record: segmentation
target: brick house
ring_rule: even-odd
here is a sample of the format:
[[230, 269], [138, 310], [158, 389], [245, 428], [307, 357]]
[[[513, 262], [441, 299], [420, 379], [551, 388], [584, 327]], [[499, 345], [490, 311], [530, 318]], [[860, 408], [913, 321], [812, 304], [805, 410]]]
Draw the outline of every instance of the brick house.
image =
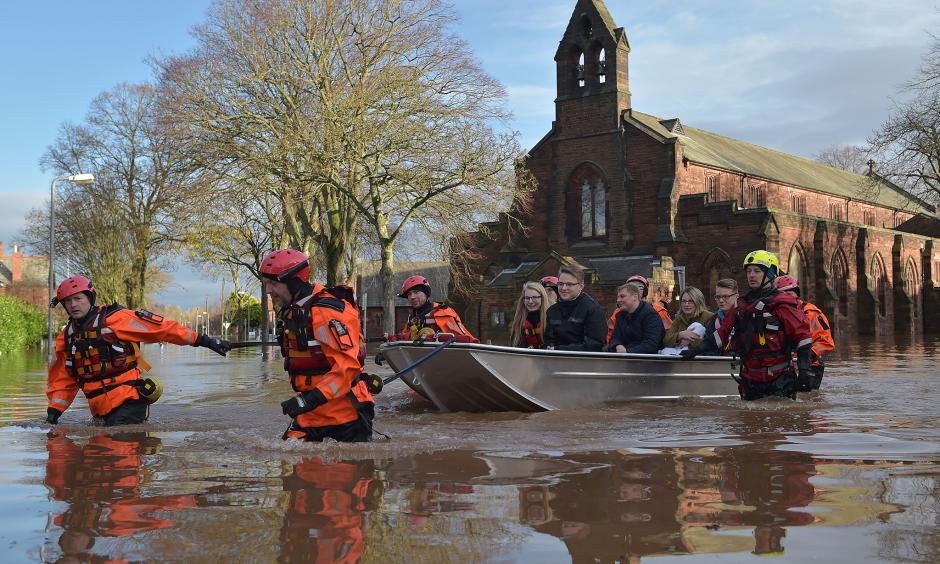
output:
[[466, 300], [463, 319], [485, 342], [502, 343], [508, 341], [508, 324], [523, 282], [556, 273], [562, 263], [577, 263], [588, 269], [588, 292], [606, 307], [614, 308], [615, 290], [631, 273], [653, 277], [653, 299], [669, 301], [683, 284], [698, 286], [710, 297], [717, 279], [731, 276], [743, 283], [741, 262], [748, 251], [764, 248], [779, 255], [783, 269], [799, 278], [804, 297], [822, 307], [838, 330], [918, 332], [940, 330], [940, 238], [935, 207], [900, 190], [871, 170], [864, 176], [691, 127], [674, 117], [661, 118], [640, 112], [631, 105], [628, 69], [629, 44], [623, 28], [616, 27], [602, 0], [578, 0], [555, 56], [557, 72], [556, 118], [547, 134], [527, 153], [526, 165], [538, 182], [533, 209], [521, 218], [527, 232], [510, 232], [504, 219], [475, 234], [468, 246], [477, 254], [471, 266], [480, 294]]
[[43, 309], [47, 308], [49, 299], [47, 286], [48, 270], [48, 257], [23, 255], [15, 244], [10, 255], [6, 254], [4, 244], [0, 241], [0, 295], [10, 295]]

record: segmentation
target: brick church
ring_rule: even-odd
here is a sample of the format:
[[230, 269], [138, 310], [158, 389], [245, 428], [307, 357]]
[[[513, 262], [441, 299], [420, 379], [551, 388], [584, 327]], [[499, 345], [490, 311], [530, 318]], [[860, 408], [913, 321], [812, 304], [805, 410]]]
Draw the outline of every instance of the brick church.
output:
[[531, 210], [515, 216], [527, 230], [510, 230], [505, 217], [474, 234], [467, 245], [475, 257], [469, 265], [472, 284], [478, 293], [463, 303], [464, 321], [485, 343], [506, 344], [514, 308], [523, 283], [556, 272], [561, 264], [575, 263], [587, 268], [587, 291], [607, 309], [614, 309], [616, 288], [632, 274], [642, 274], [653, 280], [652, 299], [671, 301], [682, 285], [694, 285], [712, 297], [716, 280], [731, 276], [743, 284], [742, 260], [749, 251], [764, 248], [778, 254], [783, 269], [799, 278], [804, 297], [824, 310], [838, 331], [917, 333], [940, 331], [940, 227], [934, 206], [908, 195], [873, 171], [860, 175], [685, 125], [678, 117], [646, 115], [631, 105], [628, 68], [629, 44], [624, 29], [616, 26], [602, 0], [578, 0], [555, 56], [557, 72], [556, 116], [548, 133], [526, 154], [525, 165], [538, 182]]

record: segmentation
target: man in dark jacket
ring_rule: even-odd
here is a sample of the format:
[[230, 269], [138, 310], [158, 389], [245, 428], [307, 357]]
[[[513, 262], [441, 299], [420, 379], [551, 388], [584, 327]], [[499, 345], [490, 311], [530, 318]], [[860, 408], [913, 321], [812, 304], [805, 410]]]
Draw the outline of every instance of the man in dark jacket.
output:
[[605, 343], [607, 330], [606, 315], [594, 299], [583, 291], [583, 269], [576, 266], [564, 266], [559, 270], [558, 285], [559, 301], [550, 307], [547, 312], [547, 325], [545, 335], [545, 343], [547, 349], [586, 351], [601, 351]]
[[619, 307], [609, 347], [609, 351], [618, 352], [649, 354], [655, 354], [659, 351], [665, 331], [659, 314], [649, 303], [643, 300], [642, 295], [643, 289], [636, 283], [627, 283], [618, 288], [617, 302]]

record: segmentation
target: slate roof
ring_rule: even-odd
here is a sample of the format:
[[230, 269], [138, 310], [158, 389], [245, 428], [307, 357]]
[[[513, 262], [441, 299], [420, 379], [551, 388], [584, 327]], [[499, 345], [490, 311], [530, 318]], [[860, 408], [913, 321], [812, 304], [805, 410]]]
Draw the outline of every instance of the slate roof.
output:
[[814, 161], [716, 134], [682, 124], [677, 129], [678, 119], [666, 120], [629, 109], [626, 118], [660, 139], [674, 139], [683, 147], [683, 155], [690, 161], [763, 178], [812, 190], [910, 212], [933, 215], [935, 211], [932, 206], [900, 191], [897, 187], [877, 177], [873, 181], [870, 177], [839, 169]]
[[600, 257], [580, 259], [583, 265], [594, 270], [598, 278], [597, 283], [622, 285], [630, 276], [638, 274], [649, 278], [652, 274], [652, 264], [654, 260], [651, 255], [641, 255], [639, 256], [624, 256]]

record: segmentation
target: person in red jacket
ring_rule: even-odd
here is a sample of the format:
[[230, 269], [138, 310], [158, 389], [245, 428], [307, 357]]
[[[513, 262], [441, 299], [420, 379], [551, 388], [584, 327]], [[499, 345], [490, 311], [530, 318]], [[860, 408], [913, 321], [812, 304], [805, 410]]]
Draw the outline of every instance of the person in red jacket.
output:
[[783, 275], [774, 280], [777, 290], [795, 297], [806, 315], [813, 341], [812, 350], [812, 365], [813, 376], [809, 385], [799, 390], [801, 391], [819, 390], [824, 373], [825, 367], [822, 356], [826, 352], [834, 350], [835, 346], [828, 318], [818, 307], [811, 303], [802, 301], [800, 297], [800, 291], [797, 279], [790, 275]]
[[[779, 272], [779, 262], [776, 256], [764, 249], [748, 253], [743, 264], [750, 291], [744, 297], [739, 297], [735, 308], [726, 315], [720, 327], [714, 332], [715, 344], [720, 349], [729, 344], [732, 351], [741, 359], [739, 393], [742, 399], [751, 400], [769, 396], [795, 398], [797, 390], [808, 384], [811, 378], [810, 359], [812, 341], [805, 315], [794, 297], [777, 291], [772, 282]], [[701, 349], [691, 349], [682, 353], [683, 358], [693, 358]], [[797, 351], [797, 370], [793, 369], [793, 351]]]
[[261, 273], [265, 280], [265, 289], [278, 309], [278, 332], [277, 337], [295, 395], [281, 404], [283, 414], [292, 417], [292, 424], [282, 438], [293, 438], [316, 442], [329, 438], [343, 442], [371, 442], [374, 413], [374, 400], [361, 376], [360, 346], [360, 314], [350, 289], [343, 287], [327, 288], [316, 282], [310, 283], [310, 267], [308, 257], [295, 249], [283, 249], [271, 253], [262, 260]]
[[447, 333], [455, 335], [458, 341], [478, 343], [479, 341], [466, 329], [457, 313], [445, 303], [430, 301], [431, 291], [430, 284], [426, 278], [420, 275], [411, 275], [404, 281], [399, 296], [408, 300], [412, 310], [402, 330], [397, 337], [401, 340], [415, 340], [432, 339], [439, 333]]
[[144, 310], [134, 311], [115, 304], [104, 306], [96, 306], [97, 292], [89, 278], [79, 275], [67, 278], [58, 286], [53, 305], [62, 304], [71, 320], [58, 335], [55, 345], [56, 358], [48, 370], [48, 383], [46, 393], [48, 401], [46, 422], [56, 425], [81, 388], [97, 423], [108, 425], [137, 424], [146, 421], [149, 415], [149, 405], [158, 398], [161, 388], [155, 379], [141, 377], [140, 368], [150, 369], [140, 354], [140, 343], [170, 342], [174, 344], [208, 348], [223, 356], [231, 349], [227, 341], [198, 334], [176, 322]]

